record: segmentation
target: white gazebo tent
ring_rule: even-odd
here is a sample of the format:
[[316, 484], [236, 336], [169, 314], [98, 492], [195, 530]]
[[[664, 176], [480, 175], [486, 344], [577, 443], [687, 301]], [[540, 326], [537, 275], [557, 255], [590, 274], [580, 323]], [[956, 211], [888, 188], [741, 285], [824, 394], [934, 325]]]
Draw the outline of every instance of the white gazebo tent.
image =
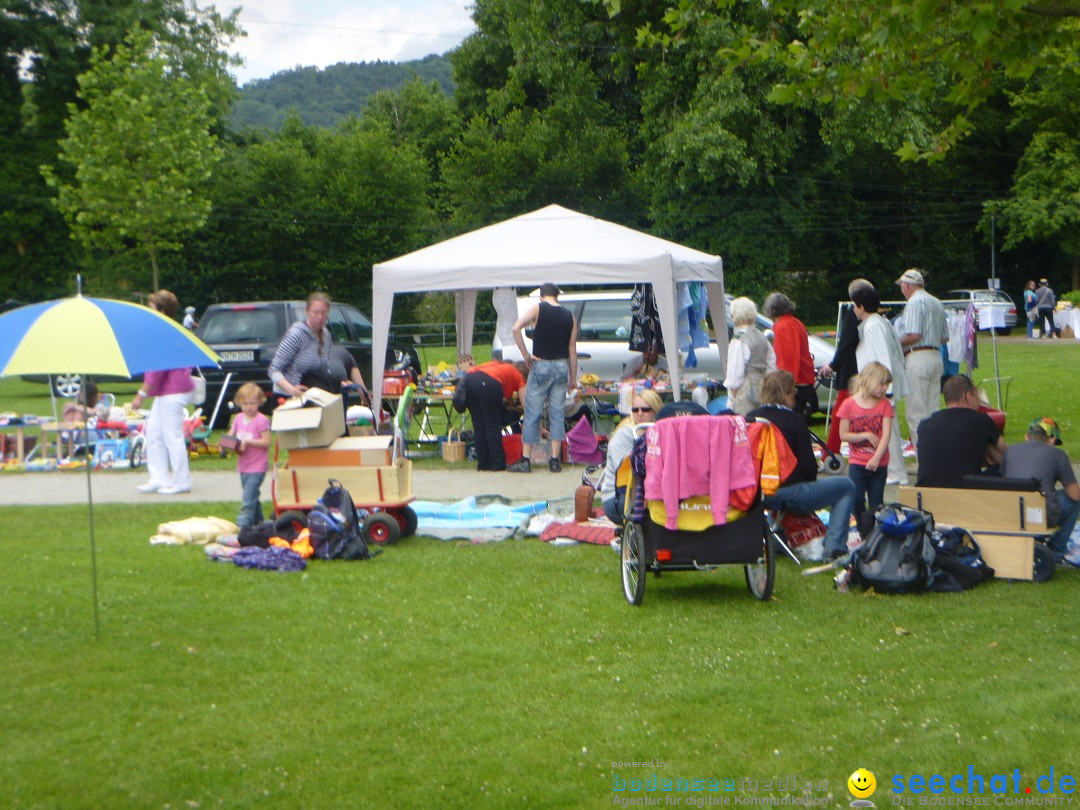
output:
[[[373, 407], [378, 411], [384, 369], [379, 359], [385, 358], [394, 297], [399, 292], [455, 291], [458, 353], [471, 352], [477, 291], [499, 287], [534, 287], [546, 281], [560, 285], [624, 285], [652, 283], [666, 346], [677, 346], [676, 282], [705, 282], [721, 360], [726, 359], [727, 335], [721, 258], [552, 204], [544, 208], [448, 240], [373, 266]], [[680, 398], [680, 370], [673, 362], [671, 370], [674, 398]]]

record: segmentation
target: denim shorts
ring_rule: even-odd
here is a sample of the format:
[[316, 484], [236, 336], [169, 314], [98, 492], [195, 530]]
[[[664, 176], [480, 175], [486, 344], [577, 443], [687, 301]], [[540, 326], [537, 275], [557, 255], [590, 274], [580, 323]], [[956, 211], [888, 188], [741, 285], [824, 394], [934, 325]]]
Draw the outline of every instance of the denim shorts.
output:
[[537, 444], [540, 440], [540, 420], [545, 403], [547, 401], [550, 415], [549, 440], [560, 441], [565, 438], [564, 408], [569, 376], [569, 362], [565, 359], [558, 360], [536, 360], [532, 362], [527, 384], [522, 437], [523, 444]]

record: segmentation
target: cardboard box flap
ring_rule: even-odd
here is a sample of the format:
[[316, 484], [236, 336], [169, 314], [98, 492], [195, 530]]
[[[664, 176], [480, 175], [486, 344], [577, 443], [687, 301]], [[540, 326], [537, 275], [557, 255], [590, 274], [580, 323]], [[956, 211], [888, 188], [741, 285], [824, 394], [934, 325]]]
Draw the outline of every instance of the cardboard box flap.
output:
[[374, 436], [358, 436], [342, 437], [334, 440], [328, 447], [332, 450], [385, 450], [389, 448], [393, 440], [393, 436], [385, 435], [376, 435]]
[[272, 431], [307, 430], [317, 428], [322, 420], [322, 410], [314, 408], [302, 408], [298, 410], [288, 410], [282, 411], [283, 406], [273, 412], [271, 427]]
[[333, 394], [322, 389], [316, 388], [310, 388], [298, 396], [289, 398], [275, 409], [275, 412], [280, 411], [286, 411], [299, 409], [315, 405], [322, 407], [326, 407], [333, 402], [340, 399], [340, 395]]

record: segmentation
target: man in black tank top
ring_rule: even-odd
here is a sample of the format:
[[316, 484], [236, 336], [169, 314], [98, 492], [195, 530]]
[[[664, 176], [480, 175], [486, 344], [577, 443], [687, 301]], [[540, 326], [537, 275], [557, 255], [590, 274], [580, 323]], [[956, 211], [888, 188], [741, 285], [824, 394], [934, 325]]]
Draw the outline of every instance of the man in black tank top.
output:
[[[540, 286], [540, 302], [529, 307], [518, 319], [513, 326], [515, 341], [529, 369], [523, 425], [522, 444], [523, 458], [506, 468], [513, 472], [531, 472], [530, 452], [532, 444], [540, 442], [540, 420], [545, 402], [548, 406], [550, 428], [549, 437], [551, 448], [548, 470], [555, 473], [561, 471], [561, 444], [566, 435], [563, 416], [565, 395], [575, 388], [577, 375], [577, 324], [572, 314], [558, 303], [559, 288], [554, 284], [546, 283]], [[533, 348], [529, 353], [524, 340], [523, 330], [530, 325], [533, 329]]]

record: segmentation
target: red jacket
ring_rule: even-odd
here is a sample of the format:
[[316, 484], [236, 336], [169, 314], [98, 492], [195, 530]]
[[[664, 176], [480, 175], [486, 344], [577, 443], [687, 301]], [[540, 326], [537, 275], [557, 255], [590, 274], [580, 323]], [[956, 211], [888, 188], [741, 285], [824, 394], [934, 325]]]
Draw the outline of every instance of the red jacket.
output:
[[794, 376], [796, 385], [815, 384], [814, 360], [809, 350], [807, 330], [802, 322], [793, 315], [787, 314], [781, 316], [774, 322], [773, 329], [774, 334], [773, 347], [776, 357], [777, 368], [789, 371]]

